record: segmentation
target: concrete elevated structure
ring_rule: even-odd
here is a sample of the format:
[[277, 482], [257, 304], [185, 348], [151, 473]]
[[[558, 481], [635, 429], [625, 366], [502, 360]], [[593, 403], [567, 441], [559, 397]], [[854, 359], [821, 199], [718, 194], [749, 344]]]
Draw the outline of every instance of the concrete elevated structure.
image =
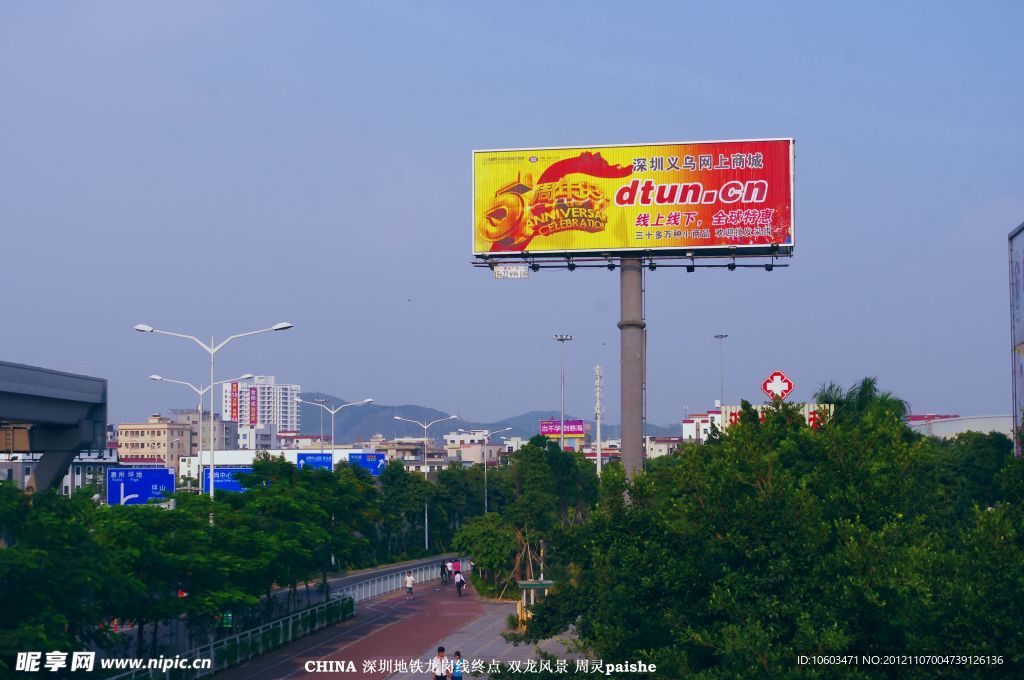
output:
[[54, 487], [59, 483], [77, 454], [84, 450], [102, 450], [106, 447], [107, 380], [14, 363], [0, 362], [0, 428], [27, 429], [27, 451], [42, 454], [25, 487], [27, 491]]

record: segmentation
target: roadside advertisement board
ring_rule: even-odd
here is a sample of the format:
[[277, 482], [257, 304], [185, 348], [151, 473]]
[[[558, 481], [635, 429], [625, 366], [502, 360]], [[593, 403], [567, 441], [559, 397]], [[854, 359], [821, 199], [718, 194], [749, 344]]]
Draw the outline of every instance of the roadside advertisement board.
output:
[[473, 155], [473, 253], [478, 256], [518, 255], [625, 254], [636, 251], [678, 255], [790, 255], [794, 246], [793, 192], [794, 148], [793, 139], [773, 139], [613, 146], [475, 151]]
[[[582, 438], [585, 434], [585, 422], [582, 420], [565, 420], [565, 438]], [[553, 439], [559, 439], [560, 435], [560, 420], [554, 419], [552, 420], [544, 420], [540, 422], [540, 433], [543, 435]]]
[[[806, 403], [797, 405], [808, 426], [815, 430], [821, 425], [821, 418], [823, 414], [830, 418], [834, 408], [832, 404], [813, 404]], [[742, 409], [740, 405], [728, 405], [721, 408], [722, 422], [726, 428], [739, 422], [741, 417]], [[765, 412], [774, 406], [767, 404], [752, 405], [753, 410], [758, 413], [761, 421], [765, 421]]]
[[231, 415], [230, 420], [236, 422], [239, 420], [239, 385], [236, 381], [230, 384], [230, 411]]

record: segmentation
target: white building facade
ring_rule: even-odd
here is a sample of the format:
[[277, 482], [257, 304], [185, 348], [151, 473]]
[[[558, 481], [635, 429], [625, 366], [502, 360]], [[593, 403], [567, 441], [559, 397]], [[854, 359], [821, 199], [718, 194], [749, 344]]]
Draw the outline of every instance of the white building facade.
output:
[[275, 376], [254, 376], [251, 380], [227, 383], [222, 386], [222, 413], [224, 419], [237, 422], [240, 426], [273, 425], [278, 432], [299, 431], [299, 405], [296, 401], [301, 389], [299, 384], [277, 384]]
[[281, 448], [277, 426], [272, 424], [259, 424], [255, 425], [238, 425], [238, 448], [245, 450], [268, 450]]

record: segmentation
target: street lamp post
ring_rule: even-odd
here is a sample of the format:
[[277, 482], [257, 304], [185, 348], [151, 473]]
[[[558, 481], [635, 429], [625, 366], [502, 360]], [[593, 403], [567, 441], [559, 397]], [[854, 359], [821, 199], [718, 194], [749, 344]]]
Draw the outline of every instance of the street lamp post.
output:
[[560, 402], [560, 448], [564, 451], [564, 445], [565, 441], [564, 432], [564, 357], [564, 351], [565, 343], [573, 340], [573, 335], [557, 334], [552, 337], [560, 344], [561, 365], [560, 376], [561, 395]]
[[720, 397], [719, 404], [720, 408], [724, 408], [724, 340], [729, 336], [726, 334], [717, 334], [713, 337], [719, 341], [720, 347]]
[[[156, 329], [146, 324], [138, 324], [134, 326], [134, 330], [146, 333], [154, 333], [187, 339], [193, 341], [209, 354], [210, 360], [210, 379], [209, 383], [212, 387], [216, 383], [214, 375], [215, 367], [215, 355], [234, 339], [274, 331], [281, 331], [291, 329], [293, 324], [286, 322], [280, 322], [269, 328], [232, 335], [217, 345], [212, 337], [210, 343], [206, 344], [195, 336], [174, 332]], [[214, 498], [215, 467], [213, 441], [214, 423], [214, 411], [213, 390], [210, 389], [210, 499]], [[211, 525], [213, 520], [211, 511]]]
[[[458, 418], [455, 414], [450, 416], [432, 421], [428, 423], [410, 419], [403, 418], [398, 416], [393, 416], [394, 419], [420, 425], [424, 430], [424, 444], [423, 463], [425, 479], [428, 479], [427, 464], [427, 456], [428, 428], [437, 423]], [[424, 522], [425, 526], [424, 530], [425, 550], [429, 550], [429, 543], [428, 524], [429, 520], [428, 513], [428, 503], [425, 498], [424, 507]]]
[[[489, 436], [511, 430], [511, 427], [507, 427], [500, 430], [492, 431], [484, 431], [481, 455], [484, 468], [484, 505], [485, 515], [488, 511], [488, 481], [487, 483], [488, 461], [487, 447]], [[460, 429], [461, 432], [467, 432], [466, 430]]]
[[[323, 410], [320, 411], [320, 434], [321, 454], [325, 453], [324, 452], [323, 431]], [[327, 407], [325, 405], [327, 400], [324, 398], [317, 398], [313, 400], [314, 404], [322, 408], [323, 409]], [[333, 443], [333, 435], [332, 437], [332, 445]]]
[[[343, 404], [334, 408], [328, 407], [324, 402], [327, 400], [319, 399], [308, 401], [304, 400], [300, 397], [295, 397], [296, 403], [304, 403], [318, 406], [331, 414], [332, 453], [335, 447], [335, 416], [337, 412], [347, 407], [363, 405], [373, 402], [373, 399], [368, 398], [358, 402], [354, 402]], [[322, 411], [321, 414], [321, 445], [323, 436], [322, 431]], [[323, 453], [323, 447], [321, 453]]]

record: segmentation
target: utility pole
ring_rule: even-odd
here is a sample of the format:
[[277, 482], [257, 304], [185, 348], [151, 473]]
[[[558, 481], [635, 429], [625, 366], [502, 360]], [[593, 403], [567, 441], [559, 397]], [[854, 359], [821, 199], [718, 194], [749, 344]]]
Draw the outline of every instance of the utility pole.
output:
[[321, 407], [320, 412], [320, 439], [321, 449], [320, 453], [323, 454], [324, 452], [323, 431], [323, 409], [326, 402], [326, 398], [317, 398], [313, 399], [313, 403]]
[[602, 454], [601, 431], [602, 409], [602, 367], [598, 364], [595, 368], [595, 399], [596, 440], [597, 473], [600, 477], [602, 470]]
[[565, 421], [564, 416], [564, 389], [565, 379], [564, 362], [564, 351], [565, 343], [573, 340], [572, 335], [560, 334], [556, 334], [552, 338], [560, 343], [560, 348], [561, 363], [560, 378], [561, 393], [560, 402], [560, 447], [564, 452], [565, 446], [564, 425]]
[[719, 407], [724, 408], [724, 340], [729, 336], [726, 334], [716, 334], [714, 337], [719, 340], [720, 348], [720, 394]]

